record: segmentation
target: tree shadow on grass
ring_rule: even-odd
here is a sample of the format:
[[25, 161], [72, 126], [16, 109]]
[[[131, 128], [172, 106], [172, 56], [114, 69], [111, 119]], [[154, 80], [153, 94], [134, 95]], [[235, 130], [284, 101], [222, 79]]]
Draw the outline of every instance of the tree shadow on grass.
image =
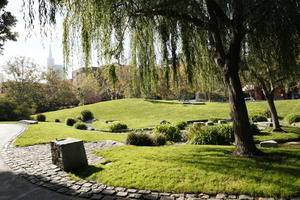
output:
[[174, 104], [172, 105], [177, 104], [182, 104], [179, 102], [175, 102], [167, 101], [155, 100], [145, 99], [144, 101], [151, 103], [158, 104]]
[[78, 177], [82, 179], [84, 179], [94, 174], [98, 173], [103, 170], [104, 170], [104, 168], [95, 166], [94, 165], [90, 165], [85, 168], [80, 170], [73, 170], [69, 172], [71, 173]]

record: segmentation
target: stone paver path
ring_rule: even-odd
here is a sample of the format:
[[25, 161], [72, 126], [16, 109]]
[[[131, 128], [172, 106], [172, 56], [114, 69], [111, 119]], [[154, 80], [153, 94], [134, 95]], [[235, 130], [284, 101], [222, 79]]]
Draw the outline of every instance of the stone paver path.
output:
[[[57, 193], [83, 198], [97, 200], [97, 199], [106, 200], [138, 199], [149, 200], [215, 200], [228, 199], [232, 200], [236, 199], [243, 200], [253, 200], [256, 198], [245, 195], [231, 195], [225, 194], [209, 195], [201, 193], [202, 194], [176, 194], [157, 192], [145, 190], [140, 190], [132, 188], [128, 188], [109, 186], [91, 181], [82, 180], [76, 181], [71, 179], [66, 172], [63, 171], [51, 163], [50, 144], [46, 144], [42, 145], [37, 145], [26, 147], [18, 147], [6, 146], [1, 153], [8, 166], [17, 174], [32, 183], [41, 187], [34, 187], [35, 190], [42, 190], [43, 187], [53, 191], [56, 191], [56, 194], [50, 193], [53, 198], [18, 198], [21, 199], [53, 199], [57, 200], [64, 199], [70, 199], [65, 196], [59, 196]], [[97, 150], [119, 146], [124, 144], [114, 141], [102, 141], [104, 142], [86, 143], [84, 144], [87, 154], [89, 165], [104, 161], [104, 158], [98, 157], [91, 153], [93, 150]], [[274, 200], [274, 198], [259, 198], [259, 200]], [[1, 198], [1, 192], [0, 194], [0, 199], [19, 199], [17, 198]], [[26, 191], [22, 191], [26, 194]]]

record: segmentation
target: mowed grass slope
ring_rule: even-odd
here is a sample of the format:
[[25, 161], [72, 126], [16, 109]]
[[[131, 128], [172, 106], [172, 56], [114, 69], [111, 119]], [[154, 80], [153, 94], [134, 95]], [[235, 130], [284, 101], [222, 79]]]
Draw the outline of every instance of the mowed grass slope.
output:
[[247, 194], [255, 196], [270, 197], [287, 197], [300, 195], [300, 149], [264, 149], [265, 156], [254, 158], [243, 158], [233, 157], [228, 154], [235, 148], [231, 146], [173, 145], [172, 146], [152, 147], [145, 147], [125, 146], [96, 151], [96, 155], [106, 158], [106, 162], [111, 161], [111, 165], [106, 165], [98, 164], [94, 166], [90, 166], [87, 170], [75, 174], [76, 177], [91, 179], [109, 185], [169, 192], [179, 193], [183, 192], [190, 193], [202, 193], [215, 194], [219, 193], [236, 194]]
[[[93, 112], [95, 117], [98, 121], [94, 124], [94, 127], [101, 129], [108, 127], [103, 122], [107, 120], [119, 120], [127, 124], [129, 128], [141, 128], [158, 125], [161, 120], [166, 120], [174, 123], [180, 121], [216, 118], [229, 118], [229, 103], [206, 103], [206, 105], [190, 105], [184, 106], [180, 103], [176, 103], [171, 101], [149, 101], [142, 99], [123, 99], [119, 100], [109, 101], [74, 108], [51, 112], [44, 113], [47, 117], [47, 121], [53, 121], [58, 118], [62, 121], [69, 117], [79, 117], [82, 110], [89, 110]], [[283, 117], [292, 112], [300, 111], [300, 100], [287, 100], [283, 101], [275, 101], [279, 115]], [[260, 102], [248, 102], [247, 105], [249, 113], [253, 113], [266, 110], [267, 108], [267, 104], [264, 100]]]
[[106, 133], [107, 132], [90, 131], [78, 130], [73, 127], [70, 127], [62, 123], [47, 123], [39, 122], [39, 124], [33, 125], [28, 125], [28, 130], [19, 137], [17, 139], [14, 143], [15, 146], [25, 146], [37, 144], [41, 144], [48, 143], [53, 140], [58, 139], [66, 138], [68, 137], [80, 139], [84, 141], [92, 142], [108, 140], [112, 140], [121, 142], [125, 142], [127, 134]]

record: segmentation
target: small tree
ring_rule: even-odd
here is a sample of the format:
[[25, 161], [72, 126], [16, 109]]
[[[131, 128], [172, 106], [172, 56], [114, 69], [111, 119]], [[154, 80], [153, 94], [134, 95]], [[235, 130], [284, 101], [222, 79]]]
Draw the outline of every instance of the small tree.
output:
[[8, 2], [7, 0], [1, 0], [0, 3], [0, 54], [2, 54], [4, 46], [4, 43], [8, 40], [16, 41], [17, 33], [13, 32], [12, 32], [11, 28], [15, 26], [17, 21], [15, 17], [9, 12], [5, 10], [5, 8]]

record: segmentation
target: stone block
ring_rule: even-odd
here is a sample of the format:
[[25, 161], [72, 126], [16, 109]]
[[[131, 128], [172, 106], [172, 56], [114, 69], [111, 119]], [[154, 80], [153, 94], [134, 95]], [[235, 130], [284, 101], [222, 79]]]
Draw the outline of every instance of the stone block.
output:
[[84, 141], [71, 138], [65, 138], [67, 139], [56, 140], [51, 142], [51, 147], [52, 163], [60, 168], [65, 171], [69, 171], [83, 168], [88, 166], [88, 163], [86, 153], [84, 147], [83, 142]]
[[215, 124], [212, 122], [206, 122], [205, 125], [208, 126], [213, 126]]
[[218, 124], [226, 124], [228, 122], [225, 120], [218, 120]]
[[260, 142], [260, 146], [263, 147], [278, 147], [278, 143], [277, 142], [273, 140], [268, 140], [270, 141], [266, 141]]

